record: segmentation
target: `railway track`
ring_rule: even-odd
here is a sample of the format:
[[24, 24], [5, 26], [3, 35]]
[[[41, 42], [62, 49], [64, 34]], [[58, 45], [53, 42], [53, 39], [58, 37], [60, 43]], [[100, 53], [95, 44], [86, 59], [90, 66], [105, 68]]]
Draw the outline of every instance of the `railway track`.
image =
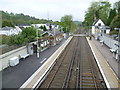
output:
[[[105, 88], [105, 85], [101, 75], [95, 61], [90, 49], [89, 45], [87, 44], [87, 40], [84, 38], [80, 38], [81, 43], [80, 47], [82, 52], [81, 51], [79, 66], [79, 73], [78, 75], [79, 79], [79, 83], [77, 84], [77, 88], [83, 88], [81, 89], [87, 88], [85, 89], [89, 88], [87, 89], [91, 88], [97, 90], [99, 88]], [[82, 47], [85, 46], [87, 47]]]
[[[55, 66], [53, 68], [49, 74], [49, 75], [45, 81], [44, 81], [40, 87], [43, 88], [51, 88], [49, 87], [53, 88], [57, 87], [58, 88], [62, 88], [63, 80], [64, 82], [64, 80], [66, 72], [67, 74], [66, 69], [68, 69], [68, 65], [66, 65], [70, 63], [70, 61], [67, 61], [70, 60], [71, 57], [69, 55], [71, 55], [71, 50], [72, 52], [73, 48], [70, 48], [74, 46], [74, 43], [72, 42], [70, 42], [70, 43], [59, 59], [58, 61], [57, 59], [57, 62]], [[53, 85], [53, 82], [55, 82], [55, 84], [60, 84], [58, 85]], [[66, 56], [69, 56], [69, 58], [67, 59]], [[73, 37], [73, 41], [75, 42], [75, 40]], [[58, 76], [58, 75], [62, 75], [63, 76]], [[57, 78], [59, 79], [56, 79]]]
[[88, 88], [96, 89], [101, 88], [106, 88], [106, 86], [102, 77], [97, 66], [94, 58], [91, 51], [86, 39], [84, 38], [86, 37], [74, 37], [72, 40], [61, 55], [61, 57], [57, 60], [55, 65], [52, 69], [48, 76], [47, 77], [39, 87], [38, 89], [40, 88], [44, 88], [48, 89], [53, 88], [64, 88], [62, 89], [69, 88], [85, 89]]

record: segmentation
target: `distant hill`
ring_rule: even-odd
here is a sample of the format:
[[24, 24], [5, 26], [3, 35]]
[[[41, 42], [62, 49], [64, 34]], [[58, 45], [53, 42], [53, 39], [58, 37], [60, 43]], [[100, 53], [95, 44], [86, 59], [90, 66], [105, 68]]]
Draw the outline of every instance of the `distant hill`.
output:
[[9, 13], [8, 12], [0, 11], [1, 12], [2, 12], [2, 21], [5, 22], [3, 21], [13, 22], [11, 23], [15, 25], [18, 24], [32, 24], [35, 23], [33, 24], [38, 23], [47, 23], [48, 21], [44, 19], [40, 19], [27, 15], [22, 14], [24, 13], [19, 14]]
[[73, 22], [79, 25], [83, 24], [82, 23], [82, 21], [75, 21]]

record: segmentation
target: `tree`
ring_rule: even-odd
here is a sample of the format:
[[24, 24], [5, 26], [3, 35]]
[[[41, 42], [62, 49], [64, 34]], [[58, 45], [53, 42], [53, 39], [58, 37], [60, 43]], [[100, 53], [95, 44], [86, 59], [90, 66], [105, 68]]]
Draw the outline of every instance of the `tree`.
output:
[[25, 43], [25, 38], [21, 35], [23, 34], [18, 34], [20, 35], [13, 35], [9, 37], [11, 38], [10, 41], [11, 43], [9, 44], [16, 45], [20, 45], [24, 43]]
[[21, 34], [25, 41], [26, 42], [30, 42], [35, 40], [36, 36], [36, 29], [33, 27], [28, 27], [24, 29], [23, 30]]
[[39, 28], [45, 30], [43, 31], [47, 31], [45, 24], [44, 26], [40, 26]]
[[43, 29], [43, 26], [38, 27], [41, 29]]
[[120, 14], [115, 17], [114, 18], [111, 23], [110, 26], [112, 29], [116, 28], [120, 28]]
[[108, 27], [109, 26], [115, 16], [117, 15], [116, 10], [117, 9], [111, 9], [109, 15], [107, 23]]
[[45, 31], [47, 31], [46, 26], [44, 24], [43, 29]]
[[120, 1], [119, 1], [115, 3], [114, 2], [114, 7], [117, 11], [117, 14], [120, 14]]
[[9, 21], [3, 21], [2, 23], [2, 27], [8, 26], [9, 27], [16, 27]]
[[64, 32], [69, 32], [71, 30], [71, 26], [72, 22], [73, 22], [72, 17], [71, 15], [66, 15], [61, 18], [61, 22], [60, 25], [64, 27], [64, 29], [63, 27]]
[[0, 43], [1, 45], [4, 44], [10, 45], [11, 43], [11, 37], [9, 36], [4, 35], [0, 35], [1, 38]]
[[89, 26], [91, 26], [94, 21], [95, 20], [99, 18], [100, 18], [105, 22], [103, 23], [107, 24], [107, 21], [110, 9], [111, 5], [108, 1], [101, 1], [97, 2], [92, 2], [90, 8], [89, 6], [88, 10], [85, 15], [84, 25]]

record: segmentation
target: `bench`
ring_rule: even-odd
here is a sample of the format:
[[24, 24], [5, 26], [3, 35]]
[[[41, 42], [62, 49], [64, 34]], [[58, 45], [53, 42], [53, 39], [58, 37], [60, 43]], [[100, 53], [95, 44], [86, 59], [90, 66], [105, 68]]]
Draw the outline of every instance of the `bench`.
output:
[[110, 49], [110, 50], [113, 54], [113, 57], [116, 58], [117, 50], [118, 49], [112, 49], [114, 48]]
[[100, 42], [102, 46], [104, 42], [104, 41], [102, 39]]
[[26, 54], [24, 55], [20, 55], [20, 58], [24, 58], [24, 59], [29, 56], [30, 56], [30, 54]]
[[101, 40], [100, 43], [103, 43], [105, 41]]
[[111, 52], [114, 53], [116, 52], [116, 49], [110, 49]]

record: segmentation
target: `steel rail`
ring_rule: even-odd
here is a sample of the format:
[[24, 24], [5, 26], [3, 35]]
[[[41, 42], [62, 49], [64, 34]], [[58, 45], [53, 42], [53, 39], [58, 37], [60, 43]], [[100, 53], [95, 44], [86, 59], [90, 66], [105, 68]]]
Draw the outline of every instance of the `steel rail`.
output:
[[66, 88], [64, 89], [69, 88], [69, 83], [71, 76], [73, 68], [74, 62], [76, 56], [77, 48], [76, 48], [78, 45], [78, 41], [76, 41], [76, 44], [74, 48], [73, 54], [71, 60], [71, 61], [68, 72], [65, 77], [64, 83], [63, 83], [62, 87], [63, 89]]
[[[50, 82], [46, 88], [48, 89], [46, 90], [48, 90], [55, 77], [56, 75], [59, 70], [59, 69], [61, 66], [64, 60], [64, 58], [63, 58], [57, 69], [52, 78]], [[63, 57], [65, 57], [66, 56], [70, 49], [67, 47], [69, 49], [64, 51], [66, 51], [66, 52]], [[71, 45], [70, 43], [69, 47], [73, 44], [71, 40]]]

